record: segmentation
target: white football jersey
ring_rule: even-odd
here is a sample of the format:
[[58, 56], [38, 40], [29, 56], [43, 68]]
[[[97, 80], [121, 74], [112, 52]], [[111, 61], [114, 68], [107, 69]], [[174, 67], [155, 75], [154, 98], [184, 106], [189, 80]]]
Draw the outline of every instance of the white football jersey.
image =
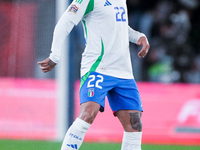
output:
[[[129, 48], [129, 41], [130, 35], [128, 23], [127, 8], [125, 0], [74, 0], [68, 8], [66, 14], [66, 18], [72, 22], [76, 25], [81, 21], [82, 21], [85, 37], [86, 46], [84, 51], [82, 55], [81, 66], [81, 77], [90, 72], [93, 71], [107, 75], [113, 76], [119, 78], [130, 79], [134, 78], [133, 77], [131, 62]], [[135, 43], [143, 34], [135, 31]], [[54, 52], [52, 49], [52, 53]]]

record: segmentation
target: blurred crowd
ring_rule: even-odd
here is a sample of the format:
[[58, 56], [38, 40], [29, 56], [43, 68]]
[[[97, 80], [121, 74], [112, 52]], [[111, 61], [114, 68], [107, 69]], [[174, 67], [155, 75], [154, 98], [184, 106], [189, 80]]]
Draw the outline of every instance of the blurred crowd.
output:
[[[140, 31], [146, 34], [149, 40], [151, 47], [149, 53], [144, 60], [138, 60], [133, 58], [133, 64], [134, 74], [136, 75], [136, 79], [143, 81], [149, 81], [170, 83], [179, 82], [200, 83], [200, 1], [198, 0], [132, 0], [127, 0], [127, 2], [129, 13], [129, 23], [132, 28]], [[137, 49], [137, 47], [131, 44], [131, 49]]]

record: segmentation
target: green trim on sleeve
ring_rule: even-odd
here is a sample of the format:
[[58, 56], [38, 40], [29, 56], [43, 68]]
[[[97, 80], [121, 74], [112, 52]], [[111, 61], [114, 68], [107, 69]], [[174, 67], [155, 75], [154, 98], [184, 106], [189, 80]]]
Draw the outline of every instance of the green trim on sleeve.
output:
[[94, 0], [90, 0], [87, 7], [85, 12], [84, 15], [84, 16], [88, 14], [89, 12], [93, 11], [94, 7]]
[[82, 21], [84, 26], [85, 34], [86, 38], [85, 36], [86, 40], [85, 38], [87, 44], [87, 36], [88, 38], [87, 30], [86, 23], [83, 19]]
[[87, 79], [89, 75], [92, 71], [96, 71], [96, 70], [102, 59], [104, 54], [104, 45], [102, 40], [101, 38], [101, 43], [102, 49], [101, 50], [101, 54], [97, 59], [93, 65], [91, 67], [89, 71], [90, 72], [88, 72], [81, 78], [80, 89], [81, 89], [84, 83]]

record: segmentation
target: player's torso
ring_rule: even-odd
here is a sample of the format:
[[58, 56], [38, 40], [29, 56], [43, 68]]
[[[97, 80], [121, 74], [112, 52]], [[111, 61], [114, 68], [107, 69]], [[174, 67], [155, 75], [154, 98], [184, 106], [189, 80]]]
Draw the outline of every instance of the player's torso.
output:
[[126, 28], [128, 23], [127, 10], [125, 0], [89, 0], [94, 2], [93, 11], [92, 11], [87, 15], [83, 18], [87, 23], [88, 28], [94, 32], [96, 32], [96, 35], [101, 36], [103, 39], [104, 37], [102, 36], [114, 36], [112, 35], [120, 29], [125, 28]]
[[122, 32], [117, 32], [120, 30], [127, 27], [128, 22], [127, 15], [127, 11], [126, 4], [124, 0], [93, 0], [96, 1], [96, 7], [94, 4], [94, 9], [93, 14], [94, 12], [95, 19], [98, 25], [101, 36], [105, 36], [104, 35], [107, 37], [110, 36], [114, 37], [115, 33], [121, 33], [120, 37], [121, 35], [122, 37], [124, 33]]
[[[83, 18], [83, 22], [84, 28], [86, 34], [85, 39], [86, 37], [86, 48], [83, 54], [82, 63], [82, 69], [88, 70], [87, 67], [94, 63], [101, 54], [103, 49], [103, 54], [99, 64], [96, 70], [101, 73], [115, 76], [115, 74], [120, 75], [117, 77], [123, 77], [125, 72], [126, 76], [130, 76], [126, 74], [132, 74], [130, 62], [129, 48], [128, 33], [128, 24], [127, 9], [125, 0], [94, 0], [94, 6], [93, 11], [89, 13]], [[87, 73], [83, 71], [84, 73]]]

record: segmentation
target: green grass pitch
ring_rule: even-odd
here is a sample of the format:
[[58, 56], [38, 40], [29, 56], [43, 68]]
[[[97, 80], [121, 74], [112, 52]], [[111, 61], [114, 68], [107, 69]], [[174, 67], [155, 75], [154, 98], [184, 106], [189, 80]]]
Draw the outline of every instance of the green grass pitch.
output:
[[[3, 150], [43, 150], [60, 150], [61, 144], [60, 142], [44, 141], [29, 141], [23, 140], [25, 141], [17, 140], [0, 140], [0, 149]], [[119, 143], [83, 143], [80, 149], [78, 150], [120, 150], [121, 144]], [[200, 150], [200, 146], [182, 146], [164, 145], [142, 145], [142, 150]]]

